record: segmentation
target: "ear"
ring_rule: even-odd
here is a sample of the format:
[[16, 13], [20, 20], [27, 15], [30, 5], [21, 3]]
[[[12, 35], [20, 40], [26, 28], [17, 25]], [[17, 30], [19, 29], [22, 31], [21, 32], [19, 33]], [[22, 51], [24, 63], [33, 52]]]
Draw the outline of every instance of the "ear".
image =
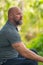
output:
[[11, 12], [10, 17], [11, 18], [13, 18], [13, 14]]

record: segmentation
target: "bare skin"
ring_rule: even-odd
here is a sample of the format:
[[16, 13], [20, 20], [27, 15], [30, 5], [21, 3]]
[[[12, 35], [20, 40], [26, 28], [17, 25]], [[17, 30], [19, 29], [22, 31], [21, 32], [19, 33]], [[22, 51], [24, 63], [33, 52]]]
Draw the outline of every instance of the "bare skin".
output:
[[[21, 25], [22, 24], [22, 12], [21, 9], [19, 9], [18, 7], [13, 7], [9, 9], [9, 11], [8, 11], [8, 20], [13, 23], [15, 26]], [[19, 22], [19, 23], [18, 22]], [[18, 24], [17, 23], [18, 23]]]
[[[23, 56], [28, 59], [37, 60], [35, 61], [43, 62], [43, 57], [38, 55], [32, 51], [26, 48], [26, 46], [21, 42], [16, 43], [14, 44], [13, 42], [12, 47], [14, 48]], [[16, 7], [12, 7], [8, 12], [8, 20], [11, 22], [17, 27], [17, 26], [22, 24], [22, 12], [20, 8]]]

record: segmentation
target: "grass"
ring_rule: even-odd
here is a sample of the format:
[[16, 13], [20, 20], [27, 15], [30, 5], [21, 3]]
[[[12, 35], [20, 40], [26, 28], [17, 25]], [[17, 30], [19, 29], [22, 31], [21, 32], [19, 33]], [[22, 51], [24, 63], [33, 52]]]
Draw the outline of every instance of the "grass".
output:
[[43, 65], [43, 63], [41, 62], [39, 62], [38, 65]]

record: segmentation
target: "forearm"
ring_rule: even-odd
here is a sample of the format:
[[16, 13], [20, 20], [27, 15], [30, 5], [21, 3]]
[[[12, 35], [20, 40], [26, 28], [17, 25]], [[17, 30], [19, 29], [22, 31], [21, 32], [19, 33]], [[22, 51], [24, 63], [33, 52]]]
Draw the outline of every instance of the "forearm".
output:
[[17, 44], [12, 45], [13, 47], [14, 48], [23, 56], [28, 59], [30, 59], [38, 61], [43, 62], [43, 57], [38, 55], [32, 51], [28, 49], [27, 49], [25, 45], [21, 43], [17, 43], [19, 44], [15, 43]]
[[26, 49], [23, 56], [29, 59], [35, 60], [41, 62], [43, 62], [43, 57], [38, 55], [32, 51], [28, 49]]

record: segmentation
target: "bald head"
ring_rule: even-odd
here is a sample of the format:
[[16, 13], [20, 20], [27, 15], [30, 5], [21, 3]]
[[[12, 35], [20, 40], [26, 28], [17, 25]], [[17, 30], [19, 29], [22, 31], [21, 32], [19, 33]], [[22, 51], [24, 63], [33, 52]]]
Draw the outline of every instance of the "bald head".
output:
[[19, 23], [20, 25], [22, 18], [22, 12], [20, 8], [18, 7], [13, 7], [9, 9], [8, 14], [8, 19], [13, 21], [14, 23], [18, 24]]
[[12, 12], [13, 15], [13, 13], [17, 13], [17, 12], [22, 10], [18, 7], [13, 7], [9, 9], [8, 14], [9, 16]]

